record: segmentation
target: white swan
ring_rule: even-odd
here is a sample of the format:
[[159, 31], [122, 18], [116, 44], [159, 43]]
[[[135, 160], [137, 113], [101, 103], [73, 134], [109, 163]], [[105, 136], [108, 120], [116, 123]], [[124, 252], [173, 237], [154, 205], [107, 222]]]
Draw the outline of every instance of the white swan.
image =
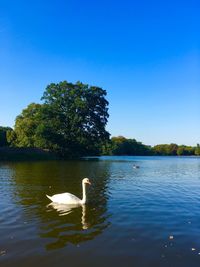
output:
[[84, 178], [82, 181], [82, 187], [83, 195], [82, 199], [80, 199], [74, 195], [70, 193], [66, 193], [56, 194], [52, 196], [45, 195], [53, 202], [63, 204], [76, 204], [81, 205], [86, 203], [86, 184], [91, 184], [88, 178]]

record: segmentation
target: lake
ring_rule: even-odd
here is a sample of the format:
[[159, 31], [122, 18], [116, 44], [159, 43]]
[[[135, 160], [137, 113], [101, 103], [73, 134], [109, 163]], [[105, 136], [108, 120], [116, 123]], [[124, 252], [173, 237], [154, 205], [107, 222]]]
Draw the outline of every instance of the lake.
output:
[[[200, 158], [194, 157], [102, 157], [98, 158], [90, 158], [80, 161], [10, 162], [0, 162], [0, 266], [5, 267], [19, 266], [24, 267], [42, 266], [97, 267], [104, 266], [143, 267], [170, 266], [177, 267], [200, 266]], [[93, 184], [87, 188], [89, 203], [85, 206], [72, 209], [51, 204], [45, 195], [51, 195], [64, 192], [69, 192], [82, 197], [81, 179], [88, 176]], [[133, 168], [135, 163], [140, 168]]]

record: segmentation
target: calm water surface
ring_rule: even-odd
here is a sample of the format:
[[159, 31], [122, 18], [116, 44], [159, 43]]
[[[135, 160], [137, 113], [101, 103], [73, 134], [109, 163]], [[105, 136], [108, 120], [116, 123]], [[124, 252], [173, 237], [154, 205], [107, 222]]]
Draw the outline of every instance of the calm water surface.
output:
[[[1, 162], [0, 166], [0, 266], [10, 267], [17, 266], [23, 267], [42, 266], [76, 267], [92, 266], [116, 266], [147, 267], [165, 266], [169, 267], [200, 266], [200, 158], [184, 157], [102, 157], [97, 160], [91, 159], [81, 161], [17, 162], [19, 163]], [[51, 195], [64, 192], [70, 192], [80, 197], [82, 193], [81, 186], [81, 181], [85, 176], [90, 178], [92, 185], [88, 190], [89, 202], [86, 206], [72, 209], [65, 207], [49, 205], [49, 201], [45, 195]], [[140, 165], [138, 169], [133, 168], [134, 164]]]

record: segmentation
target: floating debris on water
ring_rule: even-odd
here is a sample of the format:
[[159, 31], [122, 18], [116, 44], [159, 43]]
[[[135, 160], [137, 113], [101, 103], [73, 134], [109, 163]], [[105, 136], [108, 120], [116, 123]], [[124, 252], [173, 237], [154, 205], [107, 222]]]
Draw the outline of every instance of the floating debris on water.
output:
[[0, 250], [0, 256], [4, 256], [6, 254], [6, 250], [2, 250], [1, 252]]
[[175, 236], [171, 235], [169, 237], [170, 240], [174, 239], [174, 237]]
[[195, 251], [197, 249], [195, 248], [191, 248], [192, 251]]

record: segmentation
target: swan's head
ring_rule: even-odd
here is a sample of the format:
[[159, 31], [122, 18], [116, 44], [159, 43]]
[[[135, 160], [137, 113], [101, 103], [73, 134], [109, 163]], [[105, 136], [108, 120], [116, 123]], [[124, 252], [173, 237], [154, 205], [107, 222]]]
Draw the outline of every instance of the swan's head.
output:
[[88, 178], [84, 178], [82, 181], [83, 184], [87, 184], [91, 185], [91, 183]]

